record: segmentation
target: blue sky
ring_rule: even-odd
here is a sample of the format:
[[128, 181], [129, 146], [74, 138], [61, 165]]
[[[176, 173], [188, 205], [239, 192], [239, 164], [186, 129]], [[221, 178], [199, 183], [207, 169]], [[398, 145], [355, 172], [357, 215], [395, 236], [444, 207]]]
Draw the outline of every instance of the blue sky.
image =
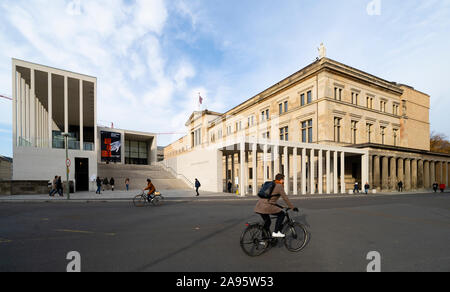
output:
[[[450, 125], [447, 111], [450, 107], [450, 1], [380, 0], [380, 15], [369, 15], [366, 9], [371, 0], [318, 1], [314, 0], [279, 1], [259, 0], [170, 0], [71, 0], [63, 1], [47, 0], [2, 0], [0, 4], [0, 11], [3, 16], [0, 20], [0, 94], [11, 95], [11, 61], [12, 57], [98, 77], [98, 120], [102, 123], [112, 122], [119, 128], [160, 133], [185, 131], [184, 124], [192, 111], [197, 109], [198, 91], [205, 99], [205, 107], [211, 110], [224, 112], [312, 62], [317, 55], [317, 48], [322, 41], [326, 46], [328, 57], [388, 80], [408, 84], [431, 95], [431, 129], [450, 136]], [[12, 116], [10, 101], [0, 100], [0, 154], [12, 156], [11, 125]], [[158, 137], [160, 146], [165, 146], [181, 135], [163, 135]]]

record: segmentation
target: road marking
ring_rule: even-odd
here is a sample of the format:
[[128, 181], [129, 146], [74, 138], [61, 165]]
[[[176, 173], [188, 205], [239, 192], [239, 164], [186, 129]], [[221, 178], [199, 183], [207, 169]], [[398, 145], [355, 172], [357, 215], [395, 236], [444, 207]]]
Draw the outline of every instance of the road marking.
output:
[[6, 239], [5, 239], [0, 238], [0, 244], [3, 243], [9, 243], [13, 241]]
[[54, 231], [60, 232], [73, 233], [90, 234], [100, 234], [110, 236], [114, 236], [117, 234], [115, 233], [98, 233], [90, 231], [75, 230], [65, 229], [58, 229]]

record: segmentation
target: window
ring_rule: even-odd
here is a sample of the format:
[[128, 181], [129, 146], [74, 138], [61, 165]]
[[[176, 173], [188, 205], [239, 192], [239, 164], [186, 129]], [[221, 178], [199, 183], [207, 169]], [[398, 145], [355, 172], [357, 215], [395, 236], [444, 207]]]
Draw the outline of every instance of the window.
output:
[[371, 142], [372, 138], [371, 140], [372, 129], [373, 125], [371, 124], [366, 124], [367, 134], [367, 139], [368, 143], [372, 143]]
[[382, 101], [384, 100], [380, 101], [380, 111], [385, 112], [386, 112], [386, 101]]
[[283, 105], [281, 102], [279, 105], [279, 115], [283, 114]]
[[337, 100], [341, 101], [342, 99], [342, 88], [335, 87], [334, 90], [334, 99]]
[[231, 126], [232, 125], [227, 126], [227, 135], [231, 135], [232, 131]]
[[200, 129], [193, 131], [193, 145], [194, 147], [200, 145], [202, 143], [201, 140], [201, 129]]
[[312, 120], [308, 120], [301, 123], [302, 139], [301, 141], [304, 143], [312, 143], [312, 138], [313, 134], [312, 129]]
[[393, 107], [393, 113], [394, 115], [398, 115], [399, 113], [399, 105], [398, 104], [394, 104]]
[[240, 121], [238, 122], [236, 122], [235, 129], [236, 133], [237, 132], [242, 130], [242, 122]]
[[264, 140], [265, 139], [270, 139], [270, 131], [266, 131], [268, 132], [264, 132], [262, 136]]
[[279, 115], [283, 115], [282, 114], [287, 112], [288, 110], [288, 101], [286, 101], [284, 102], [279, 104]]
[[353, 140], [351, 140], [353, 144], [357, 144], [357, 123], [356, 121], [352, 121], [351, 124], [351, 132], [352, 136], [351, 139]]
[[219, 140], [220, 139], [222, 138], [222, 129], [219, 129], [218, 132], [218, 136], [217, 134]]
[[211, 142], [213, 142], [214, 144], [215, 140], [215, 135], [216, 134], [212, 133], [211, 138]]
[[288, 141], [288, 127], [284, 127], [280, 129], [280, 140], [283, 141]]
[[341, 142], [341, 118], [335, 118], [334, 121], [334, 141], [337, 142]]
[[284, 104], [284, 111], [285, 113], [288, 112], [288, 101], [285, 101]]
[[301, 106], [304, 106], [305, 104], [305, 94], [301, 94], [300, 98], [301, 102]]
[[248, 116], [248, 127], [252, 127], [254, 124], [254, 116], [250, 116], [249, 118]]
[[381, 144], [384, 145], [385, 143], [385, 131], [386, 127], [381, 126], [380, 128], [381, 136]]
[[269, 109], [262, 111], [261, 114], [261, 121], [268, 121], [269, 119]]
[[373, 109], [373, 97], [367, 96], [366, 100], [367, 102], [366, 104], [367, 108], [372, 109]]
[[309, 105], [312, 101], [312, 93], [313, 92], [309, 91], [307, 93], [307, 102]]
[[393, 136], [394, 146], [397, 146], [398, 142], [397, 143], [398, 133], [398, 129], [394, 129], [393, 132]]
[[360, 94], [353, 92], [352, 93], [352, 104], [357, 105], [358, 105], [358, 95]]

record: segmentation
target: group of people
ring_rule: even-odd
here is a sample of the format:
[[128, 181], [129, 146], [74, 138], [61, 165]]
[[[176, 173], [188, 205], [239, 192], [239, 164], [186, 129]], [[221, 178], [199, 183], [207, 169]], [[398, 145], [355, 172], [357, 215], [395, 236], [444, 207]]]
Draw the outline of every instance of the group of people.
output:
[[52, 180], [49, 196], [54, 197], [57, 192], [60, 197], [63, 197], [63, 188], [61, 176], [55, 176], [53, 180]]
[[[441, 192], [444, 192], [446, 185], [444, 184], [439, 184], [436, 182], [432, 185], [434, 192], [437, 192], [438, 188]], [[397, 184], [397, 189], [399, 192], [403, 192], [404, 186], [403, 188], [403, 183], [400, 179]], [[359, 186], [358, 182], [355, 182], [355, 183], [353, 191], [355, 193], [359, 193]], [[370, 188], [370, 186], [367, 182], [364, 187], [365, 192], [367, 195]]]
[[103, 178], [103, 180], [99, 177], [97, 177], [96, 181], [97, 189], [96, 194], [101, 194], [101, 190], [104, 191], [105, 191], [105, 187], [107, 189], [109, 185], [111, 186], [111, 190], [114, 191], [115, 182], [114, 178], [111, 178], [109, 181], [107, 177]]
[[441, 192], [445, 192], [444, 191], [446, 187], [446, 185], [442, 183], [440, 184], [439, 185], [436, 181], [434, 184], [433, 182], [433, 188], [434, 192], [437, 192], [438, 188]]

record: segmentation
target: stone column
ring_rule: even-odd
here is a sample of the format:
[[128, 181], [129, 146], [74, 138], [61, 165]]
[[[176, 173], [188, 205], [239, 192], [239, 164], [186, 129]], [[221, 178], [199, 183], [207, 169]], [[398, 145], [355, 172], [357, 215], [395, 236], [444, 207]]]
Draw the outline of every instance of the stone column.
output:
[[411, 159], [411, 187], [413, 190], [417, 189], [417, 183], [418, 179], [417, 178], [418, 174], [417, 169], [418, 164], [417, 163], [417, 159], [413, 159], [412, 161]]
[[284, 187], [286, 195], [287, 194], [289, 194], [290, 187], [289, 186], [289, 156], [288, 147], [284, 145], [283, 150], [284, 150], [283, 157], [284, 170], [285, 180]]
[[302, 162], [301, 172], [302, 180], [301, 184], [302, 190], [302, 195], [306, 195], [306, 189], [307, 191], [306, 184], [306, 150], [304, 147], [302, 150], [302, 158], [301, 156]]
[[268, 145], [266, 144], [264, 144], [263, 153], [263, 174], [264, 182], [268, 181], [268, 175], [267, 171], [268, 165], [267, 159], [268, 151]]
[[326, 190], [327, 194], [331, 194], [331, 175], [330, 162], [331, 158], [330, 154], [330, 150], [327, 150], [326, 153]]
[[315, 151], [316, 150], [312, 149], [310, 151], [310, 192], [311, 194], [315, 194], [316, 190], [315, 181]]
[[247, 182], [246, 173], [248, 169], [247, 164], [245, 157], [245, 142], [241, 142], [240, 145], [240, 179], [239, 183], [240, 191], [240, 196], [245, 196], [246, 194], [246, 190]]
[[[368, 181], [370, 186], [373, 188], [374, 180], [373, 167], [374, 163], [373, 160], [373, 156], [371, 155], [369, 155], [368, 163], [369, 171], [369, 179]], [[364, 187], [362, 186], [367, 182], [362, 182], [363, 185], [360, 187]]]
[[382, 156], [382, 168], [381, 175], [382, 179], [381, 188], [383, 190], [389, 189], [389, 180], [388, 171], [389, 173], [388, 166], [388, 157], [384, 156], [383, 158]]
[[397, 173], [396, 159], [395, 157], [391, 157], [390, 160], [390, 174], [391, 190], [396, 190], [397, 184], [397, 178], [396, 171]]
[[275, 176], [280, 173], [280, 169], [279, 152], [279, 147], [280, 146], [277, 145], [273, 146], [274, 152], [273, 151], [274, 166], [274, 170], [273, 179], [275, 179]]
[[318, 192], [319, 194], [323, 194], [323, 155], [322, 150], [319, 150], [318, 157]]
[[333, 173], [333, 184], [334, 186], [333, 191], [336, 195], [338, 192], [338, 155], [337, 151], [334, 151], [333, 162], [334, 166]]
[[425, 161], [424, 164], [424, 188], [430, 188], [430, 165], [429, 161]]
[[370, 184], [372, 183], [369, 178], [369, 169], [368, 171], [369, 163], [369, 155], [368, 154], [362, 155], [361, 160], [361, 182], [360, 187], [362, 191], [366, 182]]
[[417, 188], [422, 189], [424, 188], [424, 169], [423, 160], [419, 160], [418, 162], [417, 171], [417, 175], [418, 179], [417, 184]]
[[405, 159], [405, 190], [411, 190], [411, 160], [409, 159]]
[[298, 155], [297, 151], [298, 149], [294, 147], [293, 150], [293, 193], [294, 195], [298, 195]]
[[258, 144], [254, 143], [252, 145], [252, 179], [253, 177], [252, 184], [253, 182], [252, 187], [253, 196], [257, 196], [258, 189], [257, 170], [257, 164], [258, 156], [257, 149], [257, 145]]
[[374, 164], [374, 180], [373, 187], [379, 190], [381, 189], [380, 178], [380, 157], [378, 156], [374, 156], [373, 162]]
[[431, 171], [430, 180], [430, 187], [436, 180], [435, 172], [436, 168], [435, 165], [435, 161], [431, 161], [430, 166], [430, 173]]
[[341, 152], [341, 194], [345, 194], [346, 192], [345, 175], [345, 153], [343, 152]]
[[237, 187], [235, 183], [236, 179], [235, 181], [235, 153], [233, 152], [231, 156], [231, 176], [232, 186]]
[[398, 173], [398, 181], [401, 181], [405, 186], [404, 175], [404, 160], [403, 158], [399, 158], [397, 161]]

